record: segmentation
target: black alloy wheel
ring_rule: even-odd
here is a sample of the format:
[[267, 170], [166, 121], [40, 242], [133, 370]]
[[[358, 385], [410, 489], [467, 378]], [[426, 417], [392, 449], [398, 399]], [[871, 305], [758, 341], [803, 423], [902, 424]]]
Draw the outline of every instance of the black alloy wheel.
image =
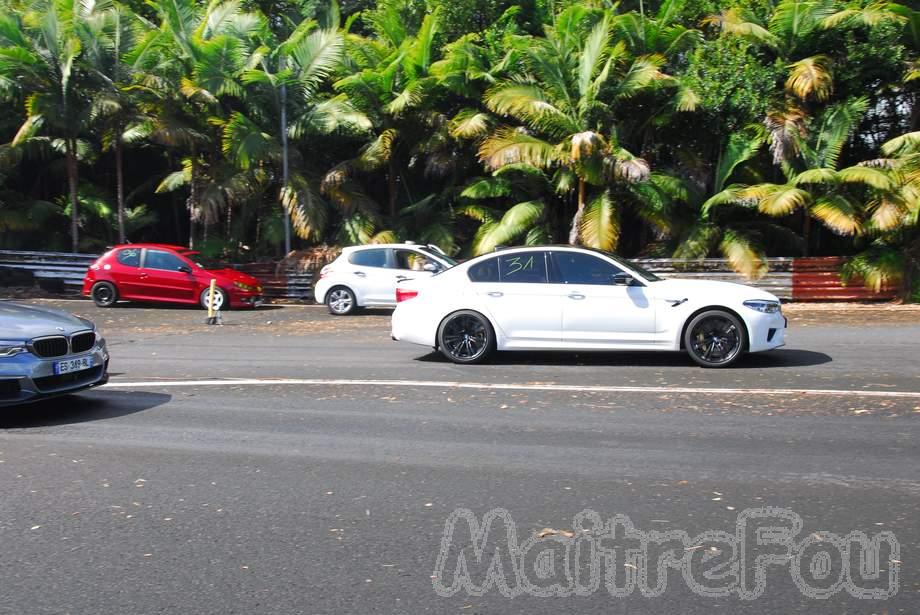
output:
[[736, 361], [743, 353], [745, 330], [738, 318], [727, 312], [719, 310], [712, 310], [697, 315], [687, 327], [684, 341], [686, 349], [693, 360], [698, 364], [704, 367], [727, 367]]
[[479, 313], [472, 311], [461, 311], [450, 315], [442, 323], [438, 332], [438, 345], [443, 355], [455, 363], [462, 364], [471, 364], [483, 362], [495, 349], [495, 336], [491, 324]]

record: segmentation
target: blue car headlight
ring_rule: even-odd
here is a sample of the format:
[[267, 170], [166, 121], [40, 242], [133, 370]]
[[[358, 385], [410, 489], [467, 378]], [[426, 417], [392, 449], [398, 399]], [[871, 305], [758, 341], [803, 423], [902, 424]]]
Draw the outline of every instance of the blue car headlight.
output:
[[15, 341], [0, 341], [0, 358], [11, 357], [28, 351], [23, 342]]
[[742, 303], [749, 308], [761, 312], [770, 314], [780, 312], [781, 306], [778, 301], [764, 300], [749, 300]]

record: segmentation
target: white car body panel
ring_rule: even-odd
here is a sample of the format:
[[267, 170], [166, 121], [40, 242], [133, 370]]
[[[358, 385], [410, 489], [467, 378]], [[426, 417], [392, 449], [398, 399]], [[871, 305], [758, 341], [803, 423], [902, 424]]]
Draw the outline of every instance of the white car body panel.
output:
[[[708, 307], [727, 310], [739, 316], [747, 330], [747, 352], [757, 352], [785, 345], [786, 320], [781, 312], [764, 313], [745, 306], [743, 302], [753, 300], [779, 301], [773, 294], [749, 286], [719, 281], [676, 279], [647, 282], [643, 286], [589, 285], [471, 282], [467, 274], [470, 267], [494, 255], [490, 254], [466, 262], [427, 280], [411, 280], [400, 283], [399, 287], [418, 291], [418, 295], [397, 305], [392, 317], [392, 339], [435, 348], [438, 328], [446, 316], [458, 310], [472, 310], [485, 315], [494, 327], [497, 350], [680, 350], [684, 327], [693, 315]], [[524, 250], [572, 250], [567, 247], [524, 248]], [[639, 272], [627, 271], [638, 280], [644, 281]], [[581, 299], [570, 295], [584, 295]], [[622, 268], [622, 263], [611, 261]]]

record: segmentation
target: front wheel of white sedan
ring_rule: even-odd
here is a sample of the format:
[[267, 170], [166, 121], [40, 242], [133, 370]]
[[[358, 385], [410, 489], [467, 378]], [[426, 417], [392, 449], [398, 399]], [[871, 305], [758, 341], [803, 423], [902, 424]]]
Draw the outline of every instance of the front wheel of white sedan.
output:
[[475, 311], [463, 310], [449, 315], [440, 325], [437, 338], [439, 348], [443, 355], [453, 362], [460, 364], [473, 364], [482, 362], [495, 350], [495, 335], [491, 325], [485, 317]]
[[721, 310], [709, 310], [699, 314], [693, 318], [687, 327], [684, 336], [685, 348], [692, 359], [701, 366], [717, 368], [726, 367], [734, 363], [742, 355], [744, 348], [744, 328], [740, 321], [731, 313]]

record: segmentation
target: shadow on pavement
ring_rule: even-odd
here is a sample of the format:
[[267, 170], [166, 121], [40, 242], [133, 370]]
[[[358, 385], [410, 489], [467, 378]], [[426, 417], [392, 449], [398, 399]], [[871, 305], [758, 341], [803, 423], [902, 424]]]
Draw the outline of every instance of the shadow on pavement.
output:
[[0, 429], [13, 428], [29, 428], [64, 425], [115, 418], [141, 412], [167, 403], [172, 399], [171, 395], [159, 393], [110, 391], [94, 391], [87, 393], [58, 397], [20, 406], [0, 408]]
[[[580, 353], [564, 352], [516, 352], [497, 352], [487, 363], [497, 365], [549, 365], [572, 366], [607, 366], [626, 367], [630, 366], [695, 367], [696, 365], [686, 353], [665, 351], [655, 352], [584, 352]], [[819, 365], [831, 362], [833, 359], [825, 353], [793, 349], [782, 349], [745, 355], [734, 365], [726, 369], [798, 367]], [[450, 362], [439, 352], [432, 352], [414, 359], [421, 362], [444, 363]]]

